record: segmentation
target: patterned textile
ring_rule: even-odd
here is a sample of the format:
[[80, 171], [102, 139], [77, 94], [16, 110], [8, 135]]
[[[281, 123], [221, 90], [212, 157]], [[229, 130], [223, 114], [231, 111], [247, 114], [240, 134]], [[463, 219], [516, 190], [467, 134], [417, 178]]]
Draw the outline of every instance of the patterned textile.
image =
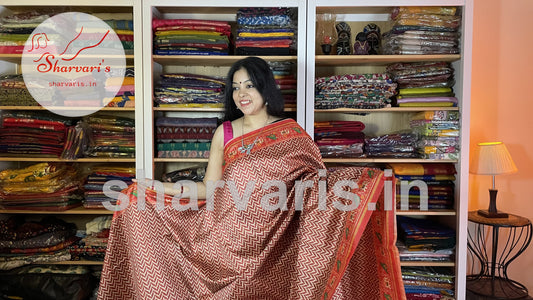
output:
[[[72, 166], [62, 163], [39, 163], [20, 169], [5, 169], [0, 172], [0, 207], [3, 209], [26, 209], [46, 211], [62, 211], [76, 207], [81, 205], [80, 181], [77, 178], [77, 172]], [[29, 186], [28, 182], [33, 182]]]
[[396, 94], [396, 90], [397, 84], [393, 82], [388, 74], [353, 74], [337, 75], [325, 77], [317, 77], [315, 80], [315, 109], [355, 108], [362, 108], [369, 109], [390, 106], [390, 98]]
[[154, 54], [159, 55], [228, 55], [230, 46], [231, 28], [228, 22], [208, 20], [178, 19], [153, 19], [152, 24], [154, 35]]
[[[164, 205], [156, 209], [155, 201], [158, 197], [153, 190], [144, 191], [133, 184], [125, 192], [130, 206], [114, 215], [100, 285], [98, 299], [366, 299], [405, 299], [397, 249], [395, 248], [394, 211], [384, 209], [384, 176], [382, 170], [362, 167], [343, 168], [327, 173], [318, 149], [303, 129], [294, 120], [286, 119], [230, 140], [224, 149], [223, 187], [215, 190], [214, 201], [206, 201], [198, 211], [173, 209], [171, 196], [166, 195]], [[358, 186], [350, 192], [344, 190], [354, 201], [334, 193], [333, 186], [338, 180], [349, 180]], [[361, 202], [355, 209], [345, 211], [334, 207], [334, 203], [345, 205], [357, 203], [357, 196]], [[255, 145], [248, 155], [238, 150], [242, 143]], [[183, 208], [191, 207], [195, 204], [184, 199], [175, 202]], [[313, 188], [304, 188], [296, 181], [301, 181]], [[143, 202], [136, 197], [143, 195], [148, 201]], [[277, 180], [276, 186], [269, 185], [269, 180]]]
[[64, 146], [65, 136], [65, 128], [72, 122], [49, 112], [31, 111], [2, 111], [0, 121], [0, 152], [4, 155], [27, 155], [60, 156]]
[[432, 112], [426, 112], [418, 113], [411, 118], [410, 125], [414, 133], [418, 133], [419, 140], [418, 143], [418, 151], [421, 156], [428, 159], [457, 159], [460, 151], [459, 144], [460, 123], [459, 122], [459, 112], [455, 111], [434, 111]]
[[0, 221], [0, 270], [6, 270], [27, 264], [38, 262], [47, 262], [69, 260], [70, 256], [66, 249], [68, 246], [77, 241], [75, 236], [76, 228], [74, 224], [65, 222], [54, 217], [46, 217], [39, 221], [27, 220], [22, 215], [16, 215]]
[[86, 157], [112, 157], [117, 158], [122, 157], [127, 158], [131, 158], [135, 156], [135, 120], [128, 117], [124, 117], [108, 115], [101, 115], [97, 116], [90, 116], [83, 118], [90, 128], [91, 136], [91, 143], [85, 153]]
[[202, 75], [182, 73], [169, 73], [160, 75], [161, 79], [159, 85], [155, 88], [154, 95], [154, 101], [158, 106], [187, 107], [223, 107], [223, 93], [225, 84], [223, 78]]
[[0, 77], [0, 106], [38, 106], [39, 103], [35, 101], [26, 87], [23, 78], [22, 74], [15, 74], [11, 75], [5, 75]]
[[319, 148], [322, 157], [358, 157], [363, 155], [363, 150], [365, 139], [365, 135], [362, 131], [365, 127], [364, 123], [357, 121], [323, 121], [314, 123], [315, 130], [315, 142]]
[[[86, 181], [84, 183], [84, 199], [83, 204], [85, 208], [104, 208], [103, 202], [108, 201], [115, 204], [116, 199], [106, 196], [103, 188], [106, 183], [112, 180], [116, 180], [130, 184], [135, 176], [135, 168], [131, 167], [118, 167], [109, 165], [107, 166], [95, 166], [90, 169], [91, 173], [86, 177]], [[119, 186], [111, 186], [110, 189], [113, 190], [120, 191]], [[87, 227], [89, 227], [89, 223], [86, 223]], [[88, 234], [91, 234], [90, 230], [88, 230]]]
[[414, 7], [397, 7], [391, 12], [392, 27], [390, 31], [383, 34], [383, 50], [384, 54], [455, 54], [460, 52], [459, 45], [459, 39], [460, 35], [458, 29], [461, 23], [461, 18], [460, 14], [456, 15], [456, 9], [449, 7], [433, 7], [429, 9]]
[[296, 44], [297, 43], [296, 32], [297, 16], [293, 8], [263, 8], [259, 9], [253, 8], [240, 8], [237, 14], [237, 29], [235, 41], [235, 54], [240, 55], [294, 55], [296, 50]]

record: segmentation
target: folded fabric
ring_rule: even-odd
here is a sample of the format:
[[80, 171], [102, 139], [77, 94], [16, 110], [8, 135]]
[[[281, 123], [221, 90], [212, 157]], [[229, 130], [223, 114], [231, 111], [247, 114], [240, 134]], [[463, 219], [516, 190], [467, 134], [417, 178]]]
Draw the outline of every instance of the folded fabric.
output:
[[188, 19], [152, 19], [152, 26], [155, 30], [159, 27], [165, 26], [188, 25], [200, 25], [215, 26], [225, 28], [229, 31], [232, 30], [230, 26], [227, 22], [223, 21], [208, 20]]
[[390, 166], [392, 167], [394, 174], [403, 175], [451, 175], [456, 174], [456, 170], [454, 164], [448, 163], [391, 163]]

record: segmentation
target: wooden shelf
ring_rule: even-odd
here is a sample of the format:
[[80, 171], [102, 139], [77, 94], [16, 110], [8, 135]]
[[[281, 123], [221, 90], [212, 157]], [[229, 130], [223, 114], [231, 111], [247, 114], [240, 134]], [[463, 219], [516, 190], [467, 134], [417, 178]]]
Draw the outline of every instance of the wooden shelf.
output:
[[6, 156], [0, 157], [0, 161], [21, 162], [70, 162], [74, 163], [75, 162], [89, 162], [104, 163], [102, 162], [109, 163], [133, 163], [136, 161], [135, 158], [80, 158], [72, 160], [68, 160], [55, 157], [25, 157], [18, 155], [20, 156]]
[[429, 267], [427, 266], [436, 267], [455, 267], [455, 263], [453, 262], [430, 262], [422, 261], [424, 262], [414, 261], [401, 261], [400, 264], [403, 267]]
[[370, 109], [358, 109], [348, 108], [326, 109], [314, 109], [315, 113], [369, 113], [390, 112], [403, 112], [401, 113], [409, 112], [432, 111], [442, 110], [445, 111], [459, 111], [459, 107], [386, 107], [388, 108]]
[[202, 108], [200, 107], [196, 108], [176, 107], [154, 107], [153, 110], [156, 111], [163, 111], [182, 112], [223, 112], [225, 108]]
[[[2, 0], [2, 6], [9, 6], [10, 9], [18, 11], [34, 11], [40, 8], [46, 8], [52, 6], [57, 6], [63, 8], [70, 8], [76, 5], [76, 9], [81, 9], [82, 11], [97, 12], [108, 12], [113, 8], [113, 12], [122, 11], [126, 12], [131, 10], [131, 6], [135, 5], [133, 0], [116, 0], [111, 3], [106, 0], [100, 0], [86, 1], [74, 0], [67, 2], [63, 0], [55, 0], [39, 1], [37, 2], [33, 0]], [[83, 9], [85, 7], [88, 9]]]
[[346, 66], [369, 65], [377, 66], [382, 65], [388, 65], [393, 63], [402, 62], [406, 63], [409, 62], [418, 62], [441, 61], [451, 62], [461, 60], [461, 55], [315, 55], [315, 62], [317, 67], [330, 66]]
[[[20, 63], [22, 58], [22, 54], [6, 54], [0, 53], [0, 61], [4, 61], [12, 63], [18, 64]], [[131, 54], [128, 54], [124, 56], [127, 61], [132, 61], [134, 57], [135, 56]]]
[[[0, 110], [47, 110], [49, 109], [41, 106], [0, 106]], [[131, 112], [135, 111], [135, 107], [104, 107], [97, 110], [100, 111], [131, 111]], [[88, 110], [92, 111], [96, 108], [86, 107], [49, 107], [55, 110], [73, 110], [73, 109], [81, 111]]]
[[406, 159], [400, 158], [397, 159], [393, 158], [323, 158], [324, 163], [456, 163], [458, 160], [433, 160], [414, 158], [404, 158]]
[[0, 209], [0, 213], [5, 214], [42, 214], [65, 215], [107, 215], [112, 214], [115, 212], [105, 209], [87, 209], [82, 207], [75, 208], [63, 211], [55, 211], [33, 210], [16, 210]]
[[20, 63], [21, 59], [21, 54], [0, 54], [0, 60], [8, 62], [17, 64]]
[[[156, 111], [177, 112], [224, 112], [224, 108], [205, 108], [197, 107], [199, 108], [175, 107], [154, 107], [153, 110]], [[297, 108], [285, 108], [284, 111], [287, 112], [295, 112]]]
[[101, 261], [79, 260], [68, 260], [70, 261], [50, 262], [46, 262], [34, 263], [34, 265], [40, 264], [39, 265], [45, 264], [48, 265], [92, 265], [101, 266], [105, 262]]
[[[231, 66], [235, 62], [248, 56], [240, 56], [226, 55], [221, 56], [189, 55], [153, 55], [152, 57], [153, 61], [162, 64], [167, 64], [187, 66], [195, 65], [210, 66]], [[258, 56], [268, 61], [297, 61], [297, 56]]]
[[413, 216], [456, 216], [456, 211], [454, 210], [438, 209], [433, 209], [426, 211], [416, 210], [412, 210], [404, 211], [397, 209], [396, 211], [396, 215]]
[[154, 158], [154, 162], [157, 163], [176, 162], [203, 162], [207, 163], [208, 162], [208, 158]]

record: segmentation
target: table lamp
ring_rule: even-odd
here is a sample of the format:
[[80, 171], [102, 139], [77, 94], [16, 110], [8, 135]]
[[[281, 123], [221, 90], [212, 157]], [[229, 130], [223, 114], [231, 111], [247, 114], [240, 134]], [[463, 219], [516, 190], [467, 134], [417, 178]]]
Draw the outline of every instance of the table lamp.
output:
[[500, 142], [484, 142], [482, 143], [478, 143], [473, 152], [470, 167], [470, 173], [484, 175], [492, 175], [492, 188], [489, 189], [490, 201], [488, 210], [478, 210], [478, 214], [488, 218], [507, 218], [508, 214], [497, 211], [496, 202], [497, 190], [495, 187], [495, 175], [508, 174], [516, 172], [517, 168], [512, 159], [504, 143]]

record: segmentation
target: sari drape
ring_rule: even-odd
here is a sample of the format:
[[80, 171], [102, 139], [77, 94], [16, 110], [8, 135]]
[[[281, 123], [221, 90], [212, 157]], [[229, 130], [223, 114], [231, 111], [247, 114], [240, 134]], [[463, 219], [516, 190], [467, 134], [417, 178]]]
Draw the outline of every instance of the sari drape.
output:
[[[384, 185], [392, 190], [394, 185], [386, 185], [383, 170], [356, 166], [327, 172], [317, 147], [307, 133], [293, 120], [285, 119], [229, 141], [224, 148], [223, 187], [216, 188], [212, 199], [207, 199], [198, 210], [178, 210], [170, 195], [164, 195], [165, 205], [156, 206], [157, 195], [153, 190], [147, 189], [144, 204], [137, 198], [143, 191], [134, 184], [124, 191], [130, 201], [128, 208], [114, 214], [100, 285], [98, 299], [383, 299], [405, 299], [397, 251], [393, 204], [385, 211]], [[255, 142], [249, 154], [240, 152], [238, 148]], [[334, 190], [335, 183], [341, 180], [351, 181], [342, 188]], [[191, 205], [194, 200], [179, 199], [181, 205]], [[356, 204], [360, 203], [355, 209], [344, 211], [350, 204]]]

